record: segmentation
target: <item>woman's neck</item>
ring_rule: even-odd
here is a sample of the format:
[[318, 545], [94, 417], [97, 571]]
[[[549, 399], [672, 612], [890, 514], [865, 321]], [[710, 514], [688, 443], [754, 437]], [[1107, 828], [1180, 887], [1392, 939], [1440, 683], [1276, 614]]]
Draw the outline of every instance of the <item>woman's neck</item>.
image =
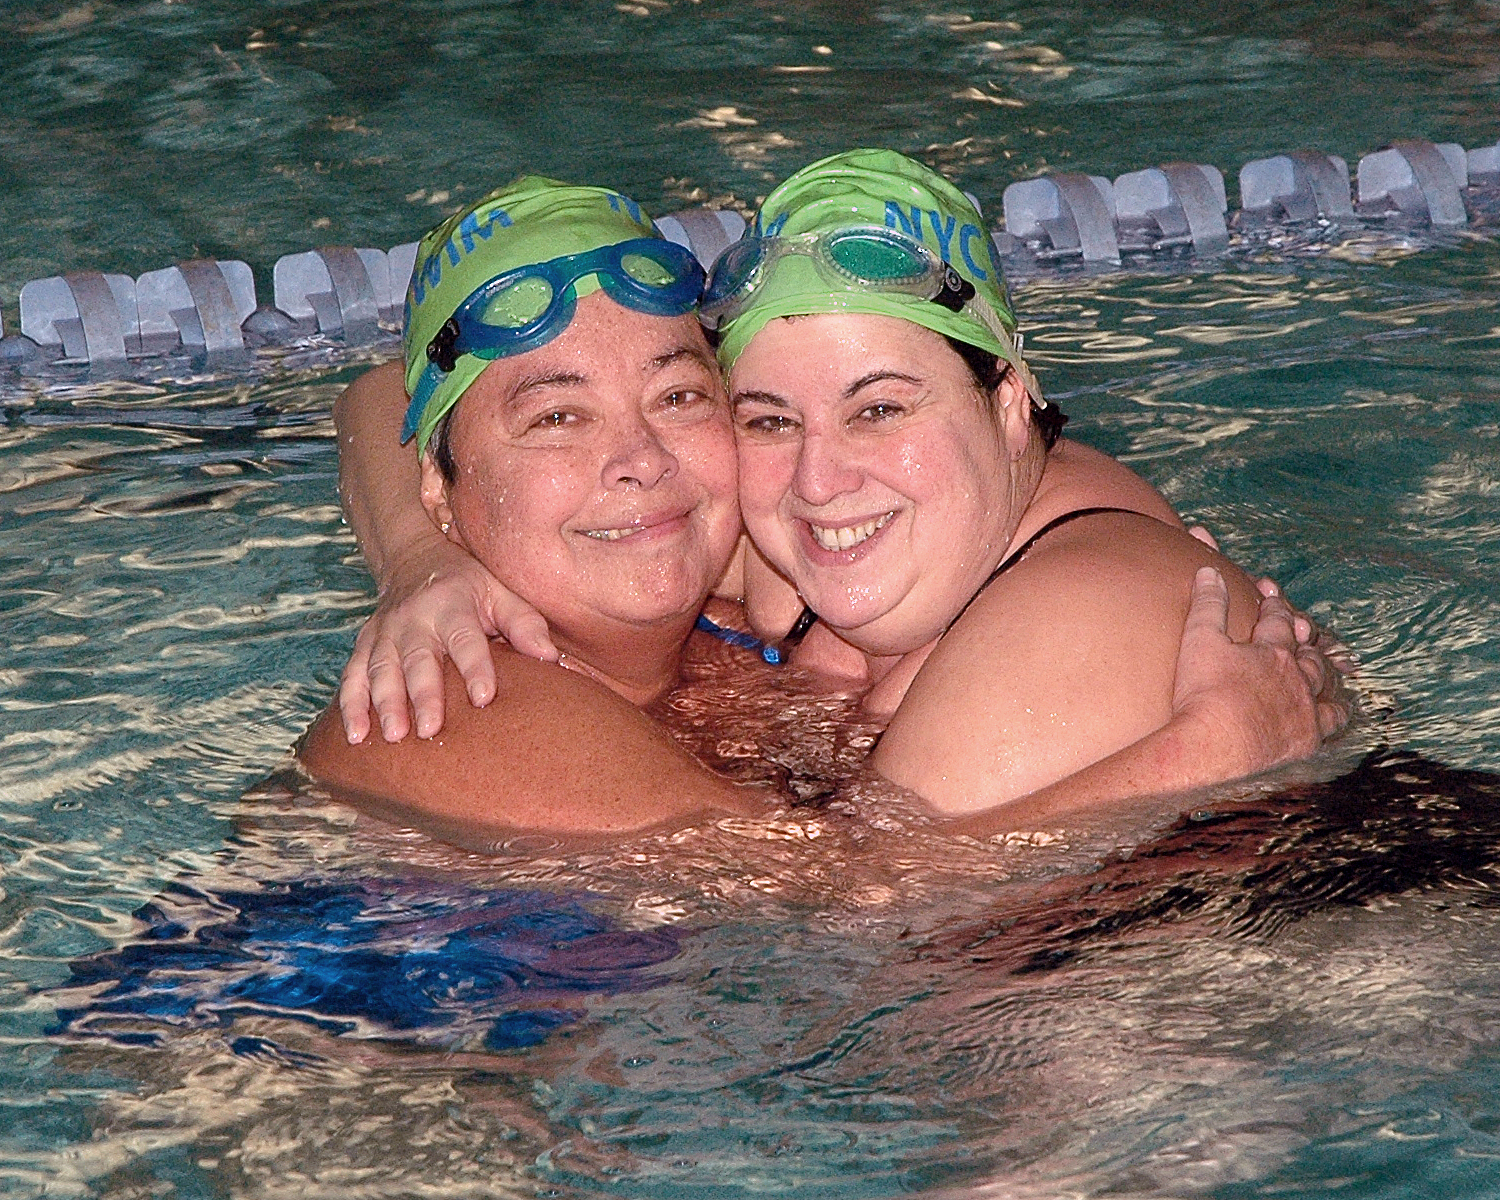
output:
[[566, 668], [587, 675], [637, 706], [644, 706], [657, 699], [678, 682], [684, 649], [696, 618], [695, 613], [646, 626], [614, 621], [603, 627], [572, 633], [559, 629], [554, 630], [554, 641], [560, 652], [559, 663]]

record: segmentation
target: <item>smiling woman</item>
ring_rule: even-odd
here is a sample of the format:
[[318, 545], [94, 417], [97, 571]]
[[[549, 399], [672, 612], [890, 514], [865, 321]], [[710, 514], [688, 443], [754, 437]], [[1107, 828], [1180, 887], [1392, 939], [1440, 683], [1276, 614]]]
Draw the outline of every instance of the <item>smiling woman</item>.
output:
[[440, 425], [423, 463], [422, 500], [440, 529], [544, 613], [562, 652], [636, 704], [648, 703], [674, 682], [685, 632], [728, 562], [738, 535], [732, 434], [715, 365], [694, 323], [631, 312], [599, 291], [582, 299], [566, 331], [537, 350], [490, 364]]
[[[458, 703], [441, 742], [348, 744], [333, 708], [314, 725], [302, 750], [303, 763], [321, 780], [343, 792], [492, 833], [522, 827], [571, 832], [633, 829], [705, 811], [748, 812], [764, 805], [699, 765], [638, 710], [674, 683], [698, 612], [730, 559], [739, 531], [731, 425], [718, 373], [700, 327], [689, 313], [702, 278], [695, 263], [644, 246], [638, 209], [603, 191], [528, 177], [430, 233], [418, 257], [424, 293], [410, 297], [406, 373], [414, 394], [408, 422], [422, 448], [421, 497], [433, 531], [482, 565], [548, 620], [564, 671], [497, 646], [491, 659], [506, 701], [481, 710]], [[646, 261], [679, 265], [690, 286], [667, 274], [631, 276], [627, 249]], [[381, 390], [384, 377], [374, 373], [365, 389]]]
[[[1325, 680], [1316, 656], [1304, 655], [1307, 682], [1290, 670], [1273, 703], [1309, 716], [1300, 736], [1275, 746], [1258, 743], [1256, 724], [1200, 695], [1178, 658], [1195, 586], [1214, 601], [1248, 658], [1262, 648], [1250, 641], [1260, 597], [1242, 572], [1187, 533], [1161, 497], [1113, 461], [1055, 438], [1060, 421], [1019, 355], [1013, 317], [995, 263], [951, 252], [952, 232], [979, 222], [974, 206], [953, 184], [912, 160], [883, 150], [855, 150], [814, 163], [775, 188], [755, 218], [755, 234], [719, 259], [707, 286], [703, 317], [717, 324], [738, 429], [741, 504], [747, 531], [763, 557], [821, 619], [793, 662], [857, 679], [871, 711], [892, 720], [871, 760], [879, 771], [954, 816], [1027, 799], [1024, 812], [1039, 816], [1125, 796], [1200, 787], [1310, 753], [1345, 717], [1337, 701], [1318, 707]], [[839, 254], [855, 238], [885, 248], [882, 257]]]

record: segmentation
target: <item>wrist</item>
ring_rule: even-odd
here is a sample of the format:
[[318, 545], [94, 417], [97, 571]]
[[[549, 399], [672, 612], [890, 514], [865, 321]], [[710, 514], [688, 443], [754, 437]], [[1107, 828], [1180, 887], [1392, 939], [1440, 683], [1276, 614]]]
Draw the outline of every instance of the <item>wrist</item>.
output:
[[1271, 766], [1279, 760], [1256, 736], [1244, 712], [1206, 697], [1186, 702], [1174, 710], [1162, 733], [1175, 759], [1182, 788], [1189, 789], [1254, 774]]
[[383, 599], [393, 593], [409, 594], [432, 582], [435, 577], [461, 568], [471, 558], [463, 549], [455, 545], [430, 525], [427, 530], [417, 532], [405, 539], [399, 548], [388, 555], [378, 569], [372, 565], [372, 573], [375, 577], [378, 595]]

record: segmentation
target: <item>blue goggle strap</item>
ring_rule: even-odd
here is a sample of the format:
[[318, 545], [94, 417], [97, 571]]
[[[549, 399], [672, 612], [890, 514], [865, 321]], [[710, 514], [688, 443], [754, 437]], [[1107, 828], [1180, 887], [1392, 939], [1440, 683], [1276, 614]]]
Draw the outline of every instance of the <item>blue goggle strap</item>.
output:
[[436, 389], [446, 373], [434, 362], [429, 361], [418, 382], [406, 412], [399, 442], [404, 444], [416, 435], [422, 414]]

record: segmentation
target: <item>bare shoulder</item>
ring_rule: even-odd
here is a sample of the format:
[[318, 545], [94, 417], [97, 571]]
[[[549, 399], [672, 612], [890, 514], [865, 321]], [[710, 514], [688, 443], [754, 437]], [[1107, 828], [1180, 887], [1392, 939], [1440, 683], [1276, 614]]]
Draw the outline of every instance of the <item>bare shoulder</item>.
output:
[[389, 407], [395, 405], [404, 406], [406, 398], [403, 363], [398, 358], [369, 369], [352, 381], [335, 400], [334, 413], [336, 422], [341, 424], [351, 408], [367, 408], [371, 406]]
[[1047, 533], [1027, 555], [994, 580], [936, 647], [914, 679], [872, 759], [875, 768], [950, 813], [970, 812], [1007, 801], [1057, 781], [1123, 748], [1163, 725], [1170, 715], [1175, 665], [1195, 572], [1203, 564], [1220, 567], [1231, 587], [1231, 635], [1246, 638], [1254, 622], [1258, 595], [1243, 573], [1179, 528], [1136, 513], [1104, 513], [1081, 517]]
[[404, 364], [400, 359], [393, 359], [367, 370], [353, 380], [345, 389], [342, 396], [356, 399], [372, 395], [386, 396], [395, 391], [405, 395]]
[[440, 735], [428, 741], [410, 737], [393, 744], [374, 738], [354, 747], [345, 740], [337, 707], [332, 705], [313, 724], [298, 751], [305, 770], [342, 798], [385, 810], [395, 807], [439, 824], [500, 833], [522, 829], [578, 834], [635, 830], [711, 812], [747, 813], [763, 808], [754, 795], [717, 776], [695, 760], [647, 715], [593, 679], [492, 646], [497, 675], [497, 700], [481, 710], [468, 704], [460, 677], [450, 662], [445, 667], [447, 721]]
[[[1183, 523], [1165, 498], [1152, 486], [1122, 462], [1082, 444], [1063, 437], [1049, 453], [1041, 484], [1027, 513], [1037, 529], [1055, 517], [1084, 508], [1107, 507], [1137, 512], [1179, 529]], [[1023, 538], [1033, 531], [1023, 526], [1019, 533]]]

